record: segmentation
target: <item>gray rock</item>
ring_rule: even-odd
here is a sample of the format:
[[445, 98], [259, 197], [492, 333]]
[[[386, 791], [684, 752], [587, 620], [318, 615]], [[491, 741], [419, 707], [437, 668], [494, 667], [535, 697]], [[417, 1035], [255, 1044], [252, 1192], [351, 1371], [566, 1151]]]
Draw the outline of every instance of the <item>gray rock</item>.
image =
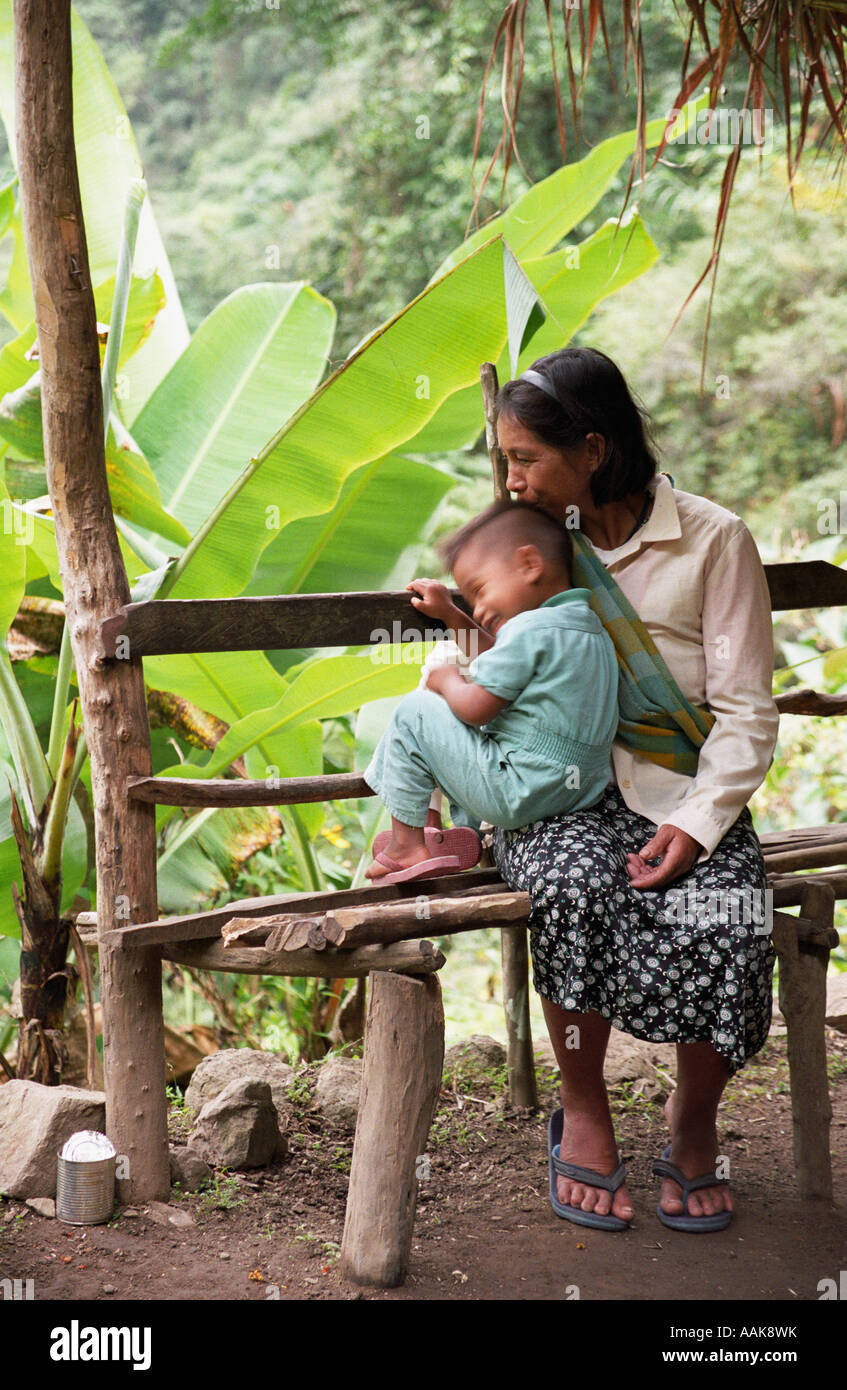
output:
[[56, 1214], [56, 1204], [54, 1198], [28, 1198], [25, 1204], [39, 1215], [46, 1218], [54, 1219]]
[[145, 1214], [154, 1222], [161, 1225], [168, 1225], [170, 1221], [171, 1207], [166, 1203], [153, 1200], [146, 1205], [145, 1210]]
[[[608, 1087], [615, 1087], [627, 1082], [633, 1083], [633, 1091], [650, 1099], [669, 1094], [669, 1087], [664, 1075], [676, 1076], [675, 1050], [672, 1044], [653, 1043], [632, 1037], [613, 1028], [610, 1033], [603, 1076]], [[549, 1039], [543, 1037], [534, 1042], [534, 1053], [537, 1067], [550, 1068], [558, 1072], [558, 1065]]]
[[452, 1076], [454, 1072], [479, 1079], [483, 1073], [506, 1066], [506, 1048], [498, 1041], [486, 1035], [474, 1035], [450, 1047], [445, 1053], [444, 1066], [445, 1073]]
[[189, 1148], [170, 1146], [170, 1175], [172, 1184], [178, 1183], [183, 1190], [191, 1192], [198, 1191], [211, 1176], [211, 1169], [203, 1159]]
[[266, 1166], [287, 1152], [287, 1141], [280, 1131], [270, 1086], [267, 1082], [254, 1080], [233, 1080], [219, 1095], [204, 1106], [189, 1137], [189, 1147], [213, 1166], [240, 1169]]
[[608, 1087], [615, 1087], [627, 1082], [653, 1082], [657, 1089], [648, 1088], [648, 1094], [654, 1097], [669, 1090], [657, 1066], [664, 1072], [675, 1076], [675, 1052], [672, 1044], [653, 1043], [632, 1037], [613, 1028], [610, 1034], [604, 1069], [604, 1077]]
[[105, 1094], [64, 1085], [54, 1087], [17, 1079], [0, 1086], [0, 1191], [19, 1198], [56, 1196], [58, 1154], [65, 1141], [78, 1130], [105, 1131]]
[[847, 972], [842, 972], [835, 974], [831, 972], [827, 978], [826, 1001], [826, 1024], [841, 1033], [847, 1033]]
[[174, 1226], [180, 1228], [196, 1225], [193, 1215], [189, 1212], [168, 1204], [156, 1201], [151, 1201], [146, 1208], [147, 1215], [157, 1224]]
[[277, 1110], [280, 1129], [284, 1131], [288, 1128], [290, 1117], [287, 1090], [295, 1075], [294, 1069], [277, 1054], [246, 1048], [220, 1051], [205, 1058], [196, 1068], [185, 1094], [185, 1104], [199, 1114], [205, 1105], [219, 1096], [232, 1081], [252, 1080], [265, 1082], [270, 1086], [274, 1104]]
[[536, 1070], [545, 1069], [558, 1072], [558, 1063], [551, 1043], [548, 1036], [543, 1036], [538, 1038], [533, 1037], [533, 1052]]
[[331, 1056], [319, 1067], [315, 1091], [315, 1105], [331, 1123], [350, 1131], [355, 1130], [357, 1120], [361, 1089], [362, 1069], [362, 1059], [338, 1056]]

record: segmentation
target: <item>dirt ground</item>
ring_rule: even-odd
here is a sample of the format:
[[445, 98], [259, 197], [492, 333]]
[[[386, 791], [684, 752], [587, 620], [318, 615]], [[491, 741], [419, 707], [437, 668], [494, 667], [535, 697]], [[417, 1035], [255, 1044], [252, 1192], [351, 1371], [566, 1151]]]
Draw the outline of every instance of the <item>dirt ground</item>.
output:
[[[105, 1226], [78, 1228], [40, 1217], [13, 1199], [0, 1203], [0, 1278], [32, 1279], [36, 1300], [383, 1300], [640, 1300], [807, 1301], [819, 1299], [818, 1283], [847, 1267], [847, 1037], [828, 1033], [833, 1108], [832, 1147], [837, 1207], [803, 1203], [794, 1177], [785, 1037], [773, 1035], [759, 1056], [732, 1080], [722, 1110], [722, 1150], [730, 1159], [738, 1215], [726, 1232], [696, 1237], [667, 1230], [655, 1216], [658, 1186], [649, 1166], [664, 1145], [661, 1102], [632, 1094], [631, 1084], [612, 1093], [618, 1133], [637, 1216], [627, 1233], [610, 1234], [578, 1228], [554, 1216], [547, 1198], [546, 1119], [558, 1102], [553, 1072], [539, 1072], [541, 1106], [536, 1114], [512, 1111], [503, 1103], [505, 1076], [496, 1072], [443, 1091], [427, 1150], [429, 1173], [421, 1179], [409, 1275], [403, 1287], [387, 1291], [356, 1288], [342, 1281], [338, 1265], [353, 1136], [329, 1129], [303, 1095], [297, 1105], [286, 1158], [269, 1170], [219, 1175], [213, 1189], [172, 1199], [174, 1208], [191, 1217], [184, 1227], [159, 1224], [146, 1209], [122, 1210]], [[172, 1138], [184, 1137], [185, 1119], [172, 1112]]]

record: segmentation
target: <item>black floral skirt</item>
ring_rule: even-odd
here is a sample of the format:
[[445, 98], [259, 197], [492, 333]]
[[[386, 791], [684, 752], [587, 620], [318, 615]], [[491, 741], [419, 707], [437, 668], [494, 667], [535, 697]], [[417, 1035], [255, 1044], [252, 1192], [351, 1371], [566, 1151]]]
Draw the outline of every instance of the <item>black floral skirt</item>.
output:
[[627, 807], [616, 786], [609, 785], [600, 801], [588, 810], [552, 817], [515, 830], [494, 831], [494, 860], [506, 884], [531, 895], [530, 943], [536, 992], [568, 1011], [599, 1013], [620, 1030], [647, 1041], [683, 1043], [705, 1041], [727, 1060], [732, 1074], [763, 1046], [771, 1022], [774, 955], [763, 858], [749, 810], [745, 808], [709, 858], [663, 890], [634, 890], [626, 871], [626, 854], [639, 851], [655, 833], [655, 824]]

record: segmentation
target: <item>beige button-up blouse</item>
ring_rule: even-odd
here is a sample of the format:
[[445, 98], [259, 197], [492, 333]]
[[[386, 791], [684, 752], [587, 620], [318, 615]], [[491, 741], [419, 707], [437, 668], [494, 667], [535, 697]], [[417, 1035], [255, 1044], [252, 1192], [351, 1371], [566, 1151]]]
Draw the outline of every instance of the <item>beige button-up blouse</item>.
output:
[[612, 752], [612, 774], [627, 805], [658, 825], [667, 822], [684, 830], [705, 847], [697, 862], [707, 859], [762, 782], [771, 763], [778, 730], [778, 711], [772, 697], [773, 633], [769, 594], [763, 567], [753, 536], [737, 515], [707, 499], [675, 489], [666, 475], [657, 473], [647, 487], [655, 495], [651, 515], [633, 537], [613, 551], [594, 550], [641, 617], [682, 692], [694, 705], [707, 705], [717, 720], [700, 752], [697, 775], [693, 778], [660, 766], [616, 744]]

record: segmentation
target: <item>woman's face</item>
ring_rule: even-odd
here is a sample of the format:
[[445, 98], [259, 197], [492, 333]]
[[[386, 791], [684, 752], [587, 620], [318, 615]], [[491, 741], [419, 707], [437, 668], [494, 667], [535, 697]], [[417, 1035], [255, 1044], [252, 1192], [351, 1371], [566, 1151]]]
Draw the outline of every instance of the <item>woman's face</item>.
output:
[[508, 461], [507, 488], [522, 500], [537, 504], [562, 521], [567, 519], [569, 506], [586, 506], [592, 509], [589, 479], [598, 462], [598, 440], [601, 449], [603, 441], [596, 435], [590, 435], [574, 449], [563, 452], [545, 443], [512, 416], [501, 414], [498, 419], [498, 434], [500, 445]]

